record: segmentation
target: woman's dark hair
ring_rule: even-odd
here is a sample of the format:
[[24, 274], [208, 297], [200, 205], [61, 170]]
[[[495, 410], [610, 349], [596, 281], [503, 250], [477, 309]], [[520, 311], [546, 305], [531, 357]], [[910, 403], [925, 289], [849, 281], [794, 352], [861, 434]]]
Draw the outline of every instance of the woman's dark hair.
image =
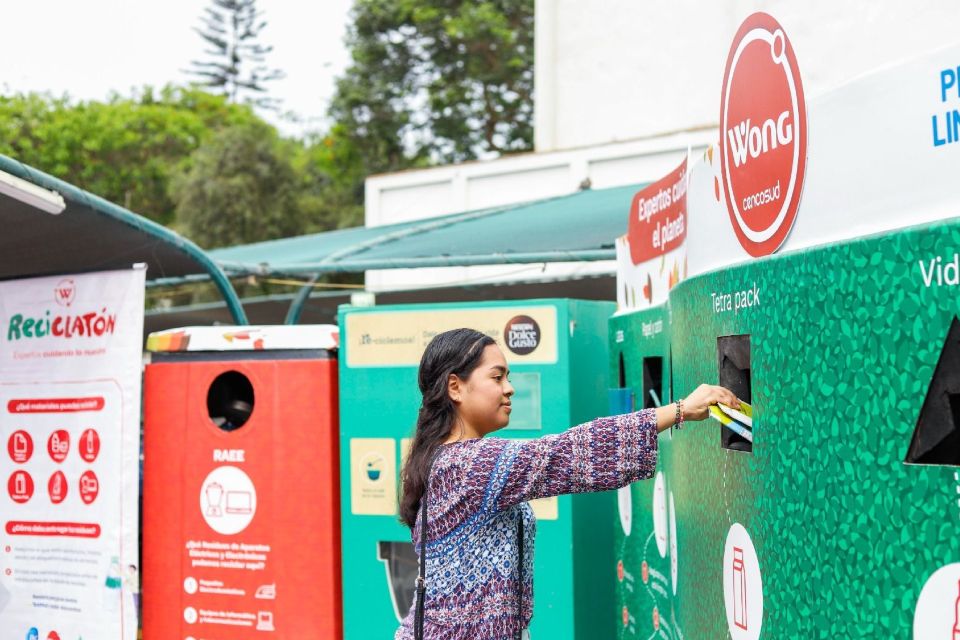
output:
[[480, 363], [485, 347], [496, 343], [489, 336], [471, 329], [461, 328], [437, 334], [429, 343], [421, 359], [418, 374], [418, 384], [423, 397], [417, 420], [416, 430], [407, 459], [401, 474], [402, 492], [400, 503], [400, 520], [412, 528], [415, 522], [426, 485], [431, 462], [438, 448], [449, 435], [456, 413], [455, 406], [448, 394], [448, 381], [451, 373], [466, 380]]

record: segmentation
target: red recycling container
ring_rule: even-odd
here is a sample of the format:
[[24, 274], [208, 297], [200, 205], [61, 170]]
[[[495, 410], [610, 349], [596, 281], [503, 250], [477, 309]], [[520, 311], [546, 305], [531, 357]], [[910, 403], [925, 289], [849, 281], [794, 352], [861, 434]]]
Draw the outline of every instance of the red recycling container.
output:
[[144, 378], [143, 593], [143, 636], [151, 640], [181, 639], [232, 640], [275, 638], [342, 638], [336, 348], [339, 335], [334, 325], [253, 327], [196, 327], [151, 334], [146, 348], [153, 353]]

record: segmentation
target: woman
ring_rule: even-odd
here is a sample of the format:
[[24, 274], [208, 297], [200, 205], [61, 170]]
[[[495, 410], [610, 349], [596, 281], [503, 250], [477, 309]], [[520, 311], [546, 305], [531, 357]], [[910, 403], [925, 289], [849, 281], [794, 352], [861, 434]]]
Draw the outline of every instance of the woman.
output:
[[[412, 608], [394, 637], [398, 640], [508, 640], [524, 637], [532, 615], [535, 519], [527, 501], [548, 496], [615, 489], [653, 475], [657, 456], [657, 433], [683, 421], [705, 419], [710, 405], [720, 402], [739, 408], [737, 398], [725, 388], [703, 385], [679, 403], [620, 416], [598, 419], [557, 434], [523, 442], [484, 437], [508, 425], [513, 391], [505, 358], [491, 337], [470, 329], [458, 329], [436, 335], [422, 356], [418, 377], [423, 398], [411, 449], [402, 472], [401, 518], [412, 530], [412, 537], [421, 559], [421, 576]], [[426, 518], [426, 540], [420, 540]], [[425, 491], [427, 508], [421, 509]]]

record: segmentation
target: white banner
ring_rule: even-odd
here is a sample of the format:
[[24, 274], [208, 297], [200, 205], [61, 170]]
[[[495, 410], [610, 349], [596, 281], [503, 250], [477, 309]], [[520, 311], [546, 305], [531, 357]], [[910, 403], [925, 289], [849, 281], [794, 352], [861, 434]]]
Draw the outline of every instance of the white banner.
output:
[[139, 447], [142, 345], [145, 268], [129, 270], [0, 282], [0, 503], [0, 640], [48, 639], [131, 640], [137, 639]]
[[669, 291], [686, 277], [687, 265], [685, 240], [687, 235], [687, 182], [688, 156], [677, 167], [663, 178], [648, 185], [634, 195], [630, 208], [627, 234], [616, 239], [618, 313], [660, 305], [668, 298]]

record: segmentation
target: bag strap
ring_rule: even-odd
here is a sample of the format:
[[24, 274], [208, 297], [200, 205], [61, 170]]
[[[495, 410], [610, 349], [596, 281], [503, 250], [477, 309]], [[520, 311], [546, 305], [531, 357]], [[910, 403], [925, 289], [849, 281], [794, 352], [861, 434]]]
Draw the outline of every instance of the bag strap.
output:
[[432, 469], [433, 460], [432, 458], [427, 470], [424, 492], [421, 501], [420, 523], [421, 527], [419, 545], [420, 551], [418, 561], [419, 568], [416, 583], [416, 606], [414, 620], [414, 634], [415, 640], [423, 640], [424, 612], [426, 560], [427, 516], [429, 485], [430, 473]]
[[522, 507], [519, 511], [518, 526], [518, 574], [517, 597], [517, 607], [518, 611], [517, 626], [515, 637], [517, 640], [521, 640], [523, 632], [523, 612], [524, 586], [524, 560], [525, 556], [524, 551], [524, 533], [523, 512]]

